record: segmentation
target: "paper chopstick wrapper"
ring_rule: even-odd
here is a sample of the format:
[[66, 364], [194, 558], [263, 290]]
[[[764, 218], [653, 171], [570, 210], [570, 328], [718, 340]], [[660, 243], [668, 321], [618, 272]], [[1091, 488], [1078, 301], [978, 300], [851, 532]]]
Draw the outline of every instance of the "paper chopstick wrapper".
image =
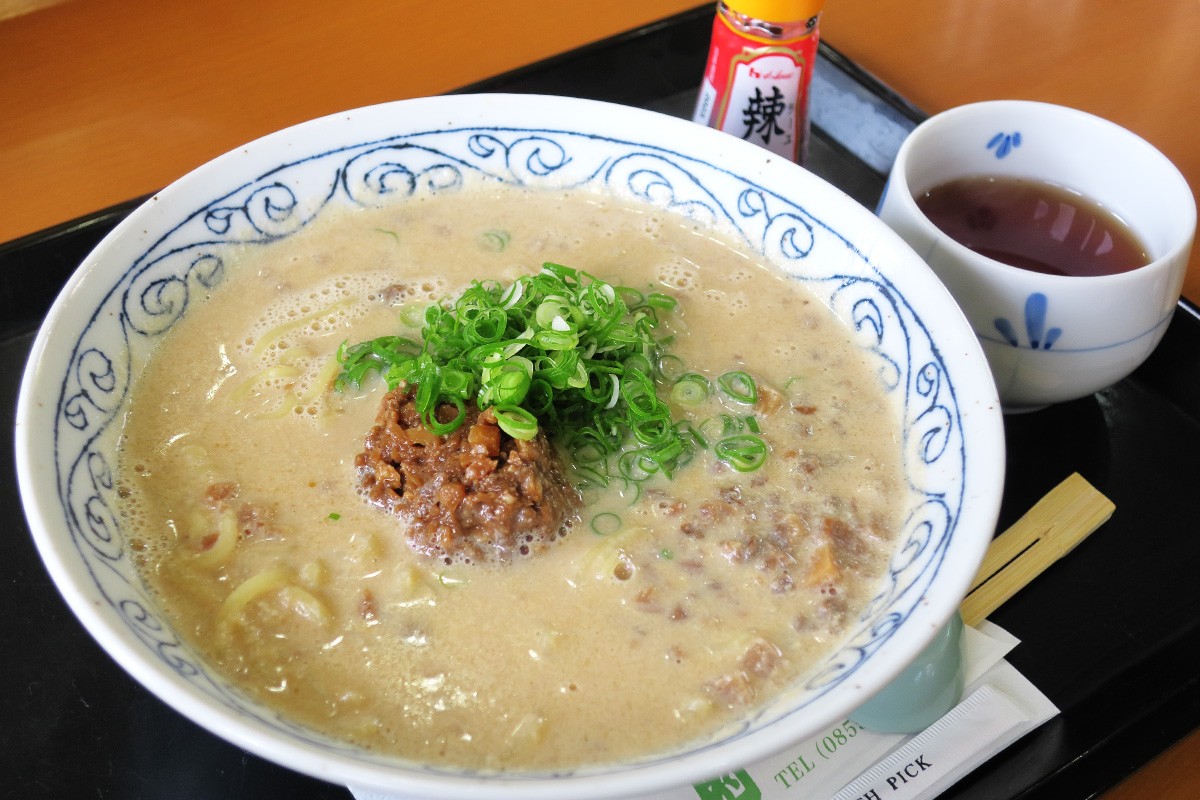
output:
[[[1002, 629], [986, 621], [977, 628], [965, 627], [963, 644], [967, 689], [960, 704], [923, 732], [916, 735], [888, 734], [867, 730], [850, 719], [761, 762], [702, 783], [644, 796], [640, 800], [857, 800], [862, 797], [895, 800], [928, 800], [996, 753], [1058, 712], [1051, 702], [1003, 659], [1018, 641]], [[422, 800], [415, 798], [350, 788], [356, 800]]]
[[854, 800], [886, 797], [890, 800], [922, 800], [935, 797], [992, 756], [1040, 723], [1042, 713], [1053, 715], [1057, 711], [1051, 706], [1044, 712], [1038, 708], [1044, 705], [1037, 697], [1026, 696], [1021, 683], [1028, 683], [1003, 660], [994, 668], [996, 675], [968, 694], [962, 702], [925, 731], [909, 739], [834, 795], [832, 800]]

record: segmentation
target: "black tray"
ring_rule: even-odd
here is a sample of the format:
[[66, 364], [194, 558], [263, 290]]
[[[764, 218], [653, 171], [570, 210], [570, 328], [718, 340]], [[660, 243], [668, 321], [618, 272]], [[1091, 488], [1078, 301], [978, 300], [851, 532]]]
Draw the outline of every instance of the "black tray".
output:
[[[1071, 472], [1079, 471], [1117, 504], [1113, 520], [991, 617], [1023, 641], [1008, 659], [1054, 701], [1063, 713], [998, 755], [943, 795], [948, 798], [1091, 798], [1118, 782], [1200, 724], [1200, 584], [1195, 573], [1200, 561], [1200, 488], [1195, 456], [1200, 450], [1200, 314], [1182, 302], [1159, 350], [1132, 377], [1092, 397], [1005, 420], [1008, 458], [1002, 529]], [[123, 673], [79, 625], [44, 572], [23, 519], [11, 455], [0, 460], [0, 762], [0, 797], [129, 799], [286, 798], [350, 798], [348, 790], [290, 772], [216, 738], [173, 711]], [[712, 7], [705, 7], [465, 89], [576, 95], [689, 115], [707, 49]], [[870, 208], [877, 202], [894, 148], [923, 115], [829, 47], [822, 45], [815, 81], [813, 112], [815, 133], [809, 167]], [[12, 454], [12, 424], [20, 376], [40, 319], [80, 259], [139, 202], [133, 201], [0, 246], [0, 407], [10, 423], [0, 426], [0, 448]]]

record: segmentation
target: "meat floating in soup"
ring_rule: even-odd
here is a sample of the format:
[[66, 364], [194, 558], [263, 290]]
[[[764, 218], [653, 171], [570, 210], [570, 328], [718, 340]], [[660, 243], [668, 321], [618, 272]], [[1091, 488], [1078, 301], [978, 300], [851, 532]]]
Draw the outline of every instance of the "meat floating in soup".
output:
[[[815, 668], [840, 642], [878, 587], [898, 530], [902, 490], [897, 414], [844, 325], [799, 282], [785, 278], [715, 233], [670, 213], [593, 194], [534, 192], [488, 185], [416, 198], [380, 209], [329, 211], [305, 229], [264, 249], [249, 246], [221, 285], [167, 334], [136, 385], [122, 440], [120, 478], [126, 520], [144, 573], [176, 627], [220, 672], [288, 717], [338, 738], [421, 762], [519, 773], [610, 763], [669, 751], [721, 731]], [[425, 308], [487, 278], [509, 285], [549, 261], [572, 266], [610, 284], [674, 297], [678, 307], [661, 315], [653, 335], [667, 350], [657, 393], [694, 447], [665, 475], [603, 470], [547, 443], [558, 464], [542, 465], [560, 517], [532, 521], [490, 556], [447, 552], [438, 538], [409, 539], [416, 516], [370, 498], [369, 433], [379, 418], [400, 419], [407, 383], [380, 409], [388, 386], [375, 375], [333, 390], [339, 346], [387, 336], [419, 338]], [[456, 435], [503, 461], [491, 418], [472, 417]], [[713, 443], [738, 435], [763, 443], [765, 458], [718, 457]], [[449, 498], [434, 497], [435, 512], [452, 514], [467, 488]], [[522, 513], [541, 514], [541, 494], [525, 496]], [[671, 382], [687, 375], [696, 385], [675, 392]], [[518, 462], [527, 449], [504, 438]]]

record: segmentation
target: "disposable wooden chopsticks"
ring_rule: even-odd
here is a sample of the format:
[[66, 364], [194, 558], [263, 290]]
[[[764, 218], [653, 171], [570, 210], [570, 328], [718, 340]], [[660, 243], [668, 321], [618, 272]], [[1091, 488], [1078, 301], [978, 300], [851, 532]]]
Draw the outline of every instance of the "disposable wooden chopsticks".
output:
[[1054, 488], [1008, 529], [993, 540], [960, 610], [964, 623], [975, 626], [1053, 563], [1066, 554], [1112, 516], [1115, 505], [1076, 472]]

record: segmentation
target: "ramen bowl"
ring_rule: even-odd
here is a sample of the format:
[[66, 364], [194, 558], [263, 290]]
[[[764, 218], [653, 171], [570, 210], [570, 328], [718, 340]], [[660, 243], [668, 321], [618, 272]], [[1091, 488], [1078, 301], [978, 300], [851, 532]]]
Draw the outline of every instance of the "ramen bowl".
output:
[[[971, 329], [941, 283], [912, 250], [867, 210], [808, 171], [725, 134], [642, 110], [567, 98], [489, 95], [409, 100], [332, 115], [273, 134], [214, 160], [169, 186], [126, 219], [85, 259], [54, 305], [33, 347], [19, 398], [16, 441], [20, 488], [33, 536], [53, 579], [81, 622], [119, 664], [157, 696], [196, 723], [255, 754], [324, 780], [407, 797], [592, 798], [645, 794], [694, 783], [745, 767], [845, 719], [904, 671], [952, 620], [991, 538], [1000, 502], [1004, 456], [1000, 409], [990, 372]], [[695, 225], [727, 232], [793, 280], [801, 281], [840, 318], [897, 411], [902, 468], [901, 529], [879, 589], [865, 611], [855, 616], [843, 642], [812, 673], [718, 736], [618, 763], [541, 773], [479, 772], [415, 763], [328, 738], [257, 702], [213, 668], [179, 634], [138, 572], [134, 542], [117, 511], [117, 441], [134, 383], [159, 338], [190, 313], [222, 279], [227, 258], [246, 243], [272, 249], [333, 209], [373, 205], [455, 189], [468, 174], [523, 187], [596, 191], [684, 215]]]

